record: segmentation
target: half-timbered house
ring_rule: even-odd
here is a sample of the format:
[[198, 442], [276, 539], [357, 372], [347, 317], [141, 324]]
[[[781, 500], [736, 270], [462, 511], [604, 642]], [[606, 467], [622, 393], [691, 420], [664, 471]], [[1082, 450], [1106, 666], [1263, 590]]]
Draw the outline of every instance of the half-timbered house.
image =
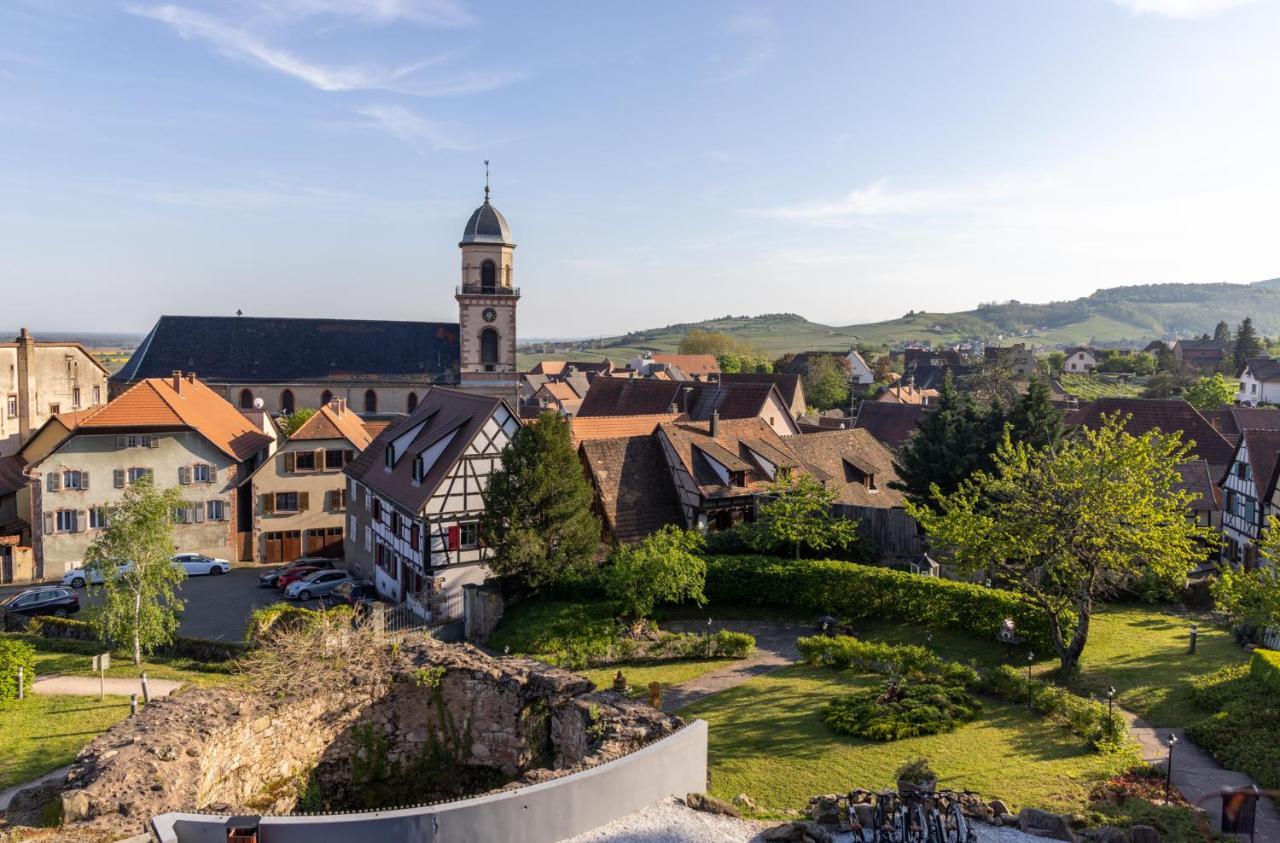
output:
[[1241, 437], [1229, 469], [1222, 481], [1223, 499], [1222, 526], [1224, 537], [1221, 553], [1224, 562], [1249, 568], [1257, 567], [1257, 542], [1270, 507], [1269, 503], [1276, 486], [1276, 473], [1280, 451], [1280, 431], [1257, 429], [1241, 430]]
[[483, 494], [489, 475], [499, 467], [501, 454], [521, 424], [505, 399], [433, 386], [410, 415], [389, 424], [344, 471], [348, 479], [345, 556], [353, 568], [372, 580], [380, 594], [396, 602], [407, 602], [426, 613], [441, 602], [458, 594], [463, 585], [483, 582], [489, 572], [485, 562], [489, 552], [479, 541], [479, 520], [484, 511]]

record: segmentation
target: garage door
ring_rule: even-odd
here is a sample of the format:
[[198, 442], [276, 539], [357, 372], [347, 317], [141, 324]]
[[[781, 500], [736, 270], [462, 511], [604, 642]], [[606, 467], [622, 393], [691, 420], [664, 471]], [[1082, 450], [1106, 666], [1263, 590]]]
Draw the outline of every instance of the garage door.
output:
[[264, 556], [266, 561], [270, 563], [290, 562], [302, 557], [302, 536], [301, 531], [289, 531], [271, 532], [264, 534]]

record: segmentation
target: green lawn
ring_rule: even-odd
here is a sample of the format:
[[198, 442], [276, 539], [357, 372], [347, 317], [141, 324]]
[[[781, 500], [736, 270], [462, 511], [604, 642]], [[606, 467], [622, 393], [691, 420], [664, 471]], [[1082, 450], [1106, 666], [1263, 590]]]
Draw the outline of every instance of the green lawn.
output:
[[[229, 673], [199, 669], [199, 664], [186, 659], [156, 660], [144, 659], [142, 666], [136, 666], [127, 658], [112, 656], [112, 667], [106, 673], [106, 677], [137, 679], [141, 671], [146, 671], [149, 679], [161, 679], [179, 681], [201, 686], [223, 684], [233, 679]], [[36, 676], [41, 677], [55, 675], [98, 676], [91, 668], [92, 656], [73, 653], [42, 651], [36, 653]]]
[[104, 702], [94, 697], [64, 696], [44, 696], [32, 694], [24, 700], [0, 703], [0, 790], [24, 783], [52, 770], [70, 763], [86, 743], [129, 714], [129, 701], [125, 698], [108, 696]]
[[1138, 397], [1145, 387], [1145, 378], [1135, 378], [1123, 383], [1110, 380], [1099, 375], [1061, 374], [1058, 379], [1066, 392], [1086, 401], [1106, 397]]
[[647, 700], [649, 683], [656, 681], [662, 685], [663, 689], [689, 681], [712, 671], [735, 663], [734, 659], [709, 659], [705, 660], [682, 660], [663, 662], [626, 662], [604, 668], [582, 670], [578, 672], [596, 684], [598, 688], [606, 690], [611, 688], [616, 671], [622, 670], [631, 690], [631, 696]]
[[833, 696], [876, 683], [877, 677], [858, 677], [850, 673], [796, 666], [771, 673], [680, 710], [681, 717], [706, 719], [710, 726], [711, 792], [726, 800], [743, 791], [761, 803], [762, 813], [775, 816], [787, 809], [803, 809], [811, 795], [861, 787], [878, 788], [892, 786], [895, 768], [907, 758], [925, 755], [939, 773], [941, 787], [976, 790], [990, 797], [999, 796], [1017, 807], [1079, 808], [1092, 784], [1125, 766], [1129, 758], [1096, 754], [1077, 736], [1015, 705], [984, 699], [985, 712], [979, 719], [951, 733], [884, 743], [836, 735], [821, 722], [823, 704]]

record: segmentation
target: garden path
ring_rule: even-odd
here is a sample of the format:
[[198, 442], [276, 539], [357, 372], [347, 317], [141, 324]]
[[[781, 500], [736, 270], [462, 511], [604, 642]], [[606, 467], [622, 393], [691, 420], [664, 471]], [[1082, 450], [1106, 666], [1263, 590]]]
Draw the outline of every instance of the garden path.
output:
[[[101, 684], [98, 677], [56, 675], [37, 678], [32, 687], [35, 694], [52, 695], [99, 696], [105, 687], [106, 695], [121, 696], [128, 696], [135, 693], [143, 697], [139, 679], [107, 677]], [[184, 683], [178, 681], [148, 678], [148, 693], [153, 698], [167, 696]]]
[[[756, 653], [749, 658], [667, 689], [663, 699], [663, 709], [670, 713], [711, 695], [732, 688], [760, 675], [793, 663], [800, 657], [795, 642], [798, 637], [813, 634], [814, 630], [810, 627], [799, 624], [763, 621], [725, 621], [713, 623], [710, 632], [725, 630], [748, 633], [756, 637]], [[663, 629], [674, 632], [708, 633], [707, 623], [696, 621], [674, 621], [663, 625]]]

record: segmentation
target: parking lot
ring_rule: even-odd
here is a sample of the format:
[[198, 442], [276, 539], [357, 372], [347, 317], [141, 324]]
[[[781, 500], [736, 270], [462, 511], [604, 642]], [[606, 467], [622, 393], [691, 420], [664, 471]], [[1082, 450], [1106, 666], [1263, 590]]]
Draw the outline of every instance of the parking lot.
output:
[[[185, 602], [178, 633], [183, 636], [219, 640], [242, 640], [250, 613], [257, 608], [285, 600], [280, 589], [260, 587], [258, 583], [259, 575], [271, 569], [269, 565], [250, 568], [234, 568], [227, 574], [216, 576], [200, 576], [187, 578], [178, 588], [178, 594]], [[82, 608], [101, 604], [101, 587], [89, 587], [75, 590], [80, 595]], [[21, 590], [27, 586], [5, 586], [0, 592], [6, 594]], [[320, 603], [317, 599], [300, 604], [314, 609]]]

